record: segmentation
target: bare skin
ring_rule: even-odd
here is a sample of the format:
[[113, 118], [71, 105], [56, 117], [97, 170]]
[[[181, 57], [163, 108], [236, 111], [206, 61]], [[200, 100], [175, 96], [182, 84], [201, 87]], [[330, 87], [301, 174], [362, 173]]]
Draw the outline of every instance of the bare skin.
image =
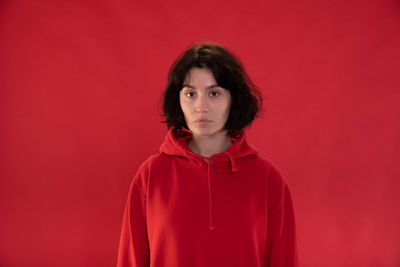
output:
[[232, 143], [228, 135], [227, 134], [222, 132], [221, 134], [214, 136], [205, 138], [193, 136], [193, 138], [189, 141], [188, 145], [191, 150], [196, 153], [205, 157], [210, 157], [215, 154], [220, 153], [224, 151], [229, 148], [229, 147]]
[[215, 154], [223, 152], [232, 144], [227, 131], [223, 129], [229, 115], [229, 111], [231, 104], [231, 96], [229, 91], [218, 85], [211, 71], [206, 68], [198, 68], [194, 67], [188, 73], [182, 89], [180, 93], [180, 103], [187, 125], [193, 134], [192, 138], [188, 143], [189, 148], [195, 153], [206, 157], [210, 157]]

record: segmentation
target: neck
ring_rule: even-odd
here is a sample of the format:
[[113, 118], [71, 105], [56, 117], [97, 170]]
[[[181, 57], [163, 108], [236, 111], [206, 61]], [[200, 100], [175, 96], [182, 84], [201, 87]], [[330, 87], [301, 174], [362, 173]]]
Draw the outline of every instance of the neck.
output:
[[189, 148], [195, 153], [205, 157], [210, 157], [215, 154], [220, 153], [226, 150], [232, 143], [229, 136], [226, 132], [220, 132], [222, 133], [211, 136], [197, 136], [193, 135], [192, 139], [188, 143]]

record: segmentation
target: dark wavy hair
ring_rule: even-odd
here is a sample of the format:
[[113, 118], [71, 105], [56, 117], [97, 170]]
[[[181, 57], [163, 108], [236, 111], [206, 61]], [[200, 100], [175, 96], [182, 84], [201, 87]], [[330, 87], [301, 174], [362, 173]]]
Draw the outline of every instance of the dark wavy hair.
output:
[[263, 100], [261, 92], [253, 83], [245, 71], [243, 66], [239, 59], [231, 52], [219, 44], [207, 42], [209, 43], [195, 43], [175, 60], [169, 70], [168, 75], [168, 80], [166, 88], [162, 95], [163, 109], [163, 115], [166, 119], [161, 123], [167, 123], [168, 129], [173, 126], [178, 129], [184, 127], [188, 129], [180, 103], [179, 95], [188, 72], [192, 67], [203, 68], [207, 68], [211, 70], [218, 85], [230, 92], [231, 96], [231, 106], [228, 118], [224, 128], [230, 133], [235, 131], [239, 131], [250, 125], [255, 118], [259, 115]]

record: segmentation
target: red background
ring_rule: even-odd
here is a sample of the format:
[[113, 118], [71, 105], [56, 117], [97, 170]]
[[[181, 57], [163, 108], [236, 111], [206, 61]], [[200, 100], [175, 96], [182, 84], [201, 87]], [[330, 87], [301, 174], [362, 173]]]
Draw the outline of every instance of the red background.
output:
[[279, 167], [292, 192], [296, 214], [301, 266], [400, 266], [400, 181], [400, 107], [400, 2], [392, 0], [350, 1], [159, 1], [144, 4], [137, 1], [10, 1], [2, 0], [0, 4], [0, 106], [1, 113], [0, 151], [0, 266], [115, 266], [123, 209], [131, 179], [139, 164], [150, 155], [157, 152], [167, 130], [161, 122], [159, 100], [170, 64], [191, 42], [211, 40], [223, 44], [239, 55], [253, 80], [263, 90], [267, 112], [249, 130], [249, 141]]

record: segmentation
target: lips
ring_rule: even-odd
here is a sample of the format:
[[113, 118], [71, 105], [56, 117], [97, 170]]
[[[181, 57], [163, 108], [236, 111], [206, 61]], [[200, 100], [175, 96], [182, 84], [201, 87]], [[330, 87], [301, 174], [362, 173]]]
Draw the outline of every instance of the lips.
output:
[[194, 121], [197, 122], [210, 122], [212, 121], [204, 118], [200, 118], [200, 119]]

